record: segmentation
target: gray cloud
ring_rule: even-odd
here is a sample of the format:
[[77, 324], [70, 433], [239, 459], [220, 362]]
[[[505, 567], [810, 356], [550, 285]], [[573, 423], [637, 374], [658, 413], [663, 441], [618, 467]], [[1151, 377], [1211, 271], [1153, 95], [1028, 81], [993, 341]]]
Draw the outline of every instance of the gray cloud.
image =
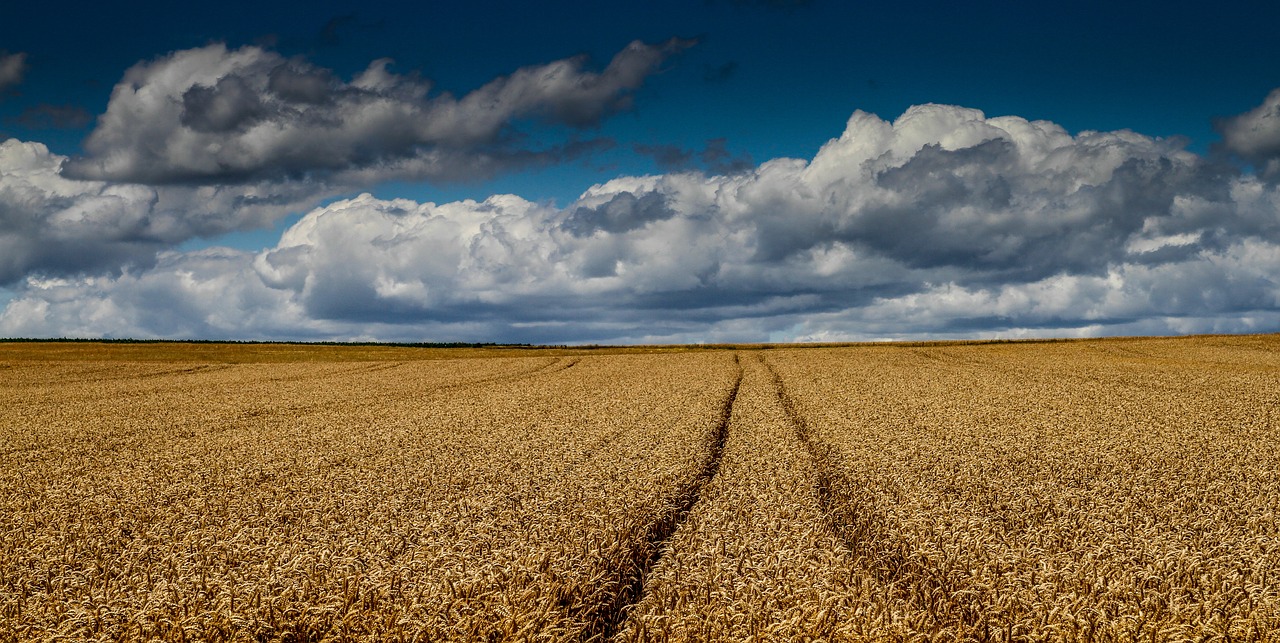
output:
[[754, 165], [749, 155], [742, 153], [735, 155], [728, 151], [726, 138], [709, 139], [702, 150], [685, 149], [675, 145], [665, 144], [634, 144], [633, 149], [638, 153], [652, 158], [663, 171], [674, 172], [688, 170], [699, 166], [709, 172], [715, 174], [727, 174], [740, 172], [750, 169]]
[[514, 122], [531, 119], [583, 129], [628, 106], [630, 94], [668, 57], [693, 43], [674, 39], [654, 46], [635, 41], [619, 52], [601, 72], [588, 71], [583, 56], [524, 68], [492, 81], [459, 98], [447, 93], [433, 93], [430, 83], [415, 76], [391, 73], [389, 59], [376, 60], [348, 82], [337, 79], [330, 71], [256, 47], [229, 50], [222, 44], [178, 52], [131, 68], [113, 91], [109, 106], [84, 144], [86, 156], [69, 160], [63, 170], [69, 178], [158, 184], [171, 183], [212, 184], [323, 177], [334, 183], [351, 183], [353, 178], [451, 179], [459, 166], [479, 172], [545, 156], [546, 150], [527, 149], [508, 133]]
[[[1180, 143], [1126, 131], [1069, 133], [1052, 123], [940, 105], [921, 105], [890, 121], [860, 111], [810, 160], [778, 158], [731, 175], [690, 172], [619, 178], [589, 188], [573, 203], [561, 209], [511, 195], [441, 204], [379, 199], [367, 194], [315, 208], [285, 232], [275, 247], [257, 254], [226, 251], [162, 253], [153, 266], [102, 277], [27, 278], [0, 317], [0, 336], [89, 333], [143, 336], [206, 336], [537, 341], [739, 341], [1280, 331], [1280, 186], [1187, 152]], [[162, 301], [181, 301], [167, 317], [152, 321], [147, 313]], [[53, 184], [45, 192], [84, 200]]]
[[243, 133], [251, 126], [263, 120], [268, 114], [268, 109], [256, 92], [242, 76], [230, 75], [222, 77], [213, 87], [195, 86], [183, 93], [179, 120], [182, 125], [195, 131], [208, 134], [226, 134]]
[[667, 172], [684, 170], [691, 167], [695, 155], [693, 151], [682, 148], [676, 145], [666, 144], [652, 144], [638, 143], [633, 145], [633, 150], [642, 155], [653, 158], [660, 169]]
[[85, 126], [92, 122], [92, 115], [82, 107], [74, 105], [62, 105], [40, 104], [28, 108], [13, 120], [19, 124], [30, 129], [77, 129]]
[[1245, 113], [1218, 121], [1215, 125], [1223, 139], [1223, 146], [1229, 151], [1255, 164], [1261, 174], [1270, 179], [1280, 179], [1280, 89], [1276, 89], [1269, 94], [1261, 105]]
[[21, 52], [12, 54], [0, 49], [0, 93], [21, 83], [27, 70], [26, 53]]
[[283, 64], [275, 68], [269, 73], [267, 87], [268, 91], [286, 103], [294, 103], [308, 105], [319, 105], [331, 102], [341, 84], [328, 70], [302, 65]]
[[710, 172], [720, 174], [736, 173], [750, 169], [754, 164], [750, 156], [746, 153], [732, 154], [727, 147], [727, 139], [723, 138], [708, 139], [706, 146], [699, 155], [706, 169]]
[[593, 207], [581, 206], [576, 208], [562, 224], [562, 228], [577, 236], [588, 236], [597, 231], [612, 233], [622, 233], [637, 229], [651, 222], [669, 219], [676, 214], [667, 205], [665, 196], [654, 192], [647, 193], [638, 197], [629, 192], [621, 192], [604, 203]]
[[1166, 218], [1179, 195], [1208, 195], [1205, 177], [1214, 171], [1199, 161], [1160, 148], [1133, 151], [1104, 178], [1071, 191], [1060, 189], [1061, 179], [1053, 170], [1030, 173], [1019, 167], [1027, 156], [1009, 139], [997, 138], [954, 151], [928, 143], [904, 164], [875, 173], [875, 188], [887, 189], [895, 198], [865, 208], [853, 217], [838, 217], [832, 235], [874, 249], [914, 267], [961, 266], [976, 272], [992, 271], [994, 279], [1039, 279], [1061, 271], [1098, 274], [1117, 261], [1133, 260], [1124, 243], [1150, 222]]

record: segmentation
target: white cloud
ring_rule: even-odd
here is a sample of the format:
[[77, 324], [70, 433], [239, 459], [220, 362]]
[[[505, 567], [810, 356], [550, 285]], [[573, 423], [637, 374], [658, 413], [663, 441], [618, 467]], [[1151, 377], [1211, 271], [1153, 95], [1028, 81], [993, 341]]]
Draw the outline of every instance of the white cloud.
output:
[[[1280, 321], [1280, 188], [1258, 177], [1226, 171], [1168, 141], [1124, 131], [1071, 134], [1051, 123], [1011, 117], [989, 118], [976, 110], [925, 104], [891, 122], [860, 112], [812, 160], [774, 159], [746, 172], [719, 177], [690, 173], [620, 178], [590, 188], [574, 203], [559, 209], [511, 195], [443, 204], [379, 199], [367, 194], [314, 209], [284, 233], [278, 245], [255, 255], [226, 251], [163, 254], [155, 266], [113, 276], [28, 282], [0, 315], [0, 335], [98, 333], [114, 335], [345, 338], [556, 342], [579, 341], [757, 341], [769, 339], [849, 339], [1278, 330]], [[47, 193], [67, 188], [45, 176]], [[162, 301], [180, 302], [156, 313]]]
[[59, 171], [67, 158], [50, 152], [43, 144], [10, 139], [0, 143], [0, 284], [11, 283], [29, 275], [61, 275], [116, 270], [129, 265], [145, 266], [153, 263], [156, 253], [193, 237], [215, 235], [234, 230], [264, 226], [286, 213], [311, 207], [330, 191], [323, 185], [257, 183], [231, 186], [157, 186], [66, 179]]
[[28, 280], [21, 296], [9, 302], [0, 320], [1, 334], [8, 336], [111, 337], [191, 337], [240, 338], [247, 332], [269, 336], [274, 332], [295, 337], [307, 337], [325, 333], [325, 325], [309, 321], [277, 291], [268, 288], [253, 272], [250, 253], [216, 248], [187, 253], [161, 253], [155, 266], [142, 271], [127, 271], [117, 276], [105, 276]]
[[663, 44], [630, 43], [600, 72], [584, 70], [586, 59], [577, 57], [524, 68], [491, 81], [460, 98], [435, 91], [426, 79], [389, 72], [390, 59], [374, 60], [365, 71], [346, 81], [300, 58], [287, 59], [274, 52], [251, 46], [230, 50], [221, 44], [177, 52], [130, 68], [114, 89], [106, 111], [84, 145], [87, 156], [69, 160], [64, 171], [75, 178], [151, 183], [215, 183], [320, 179], [356, 185], [386, 179], [450, 179], [484, 176], [507, 166], [543, 162], [575, 153], [575, 145], [533, 150], [508, 141], [503, 136], [517, 119], [534, 119], [581, 129], [628, 105], [629, 95], [667, 57], [693, 43], [674, 39]]

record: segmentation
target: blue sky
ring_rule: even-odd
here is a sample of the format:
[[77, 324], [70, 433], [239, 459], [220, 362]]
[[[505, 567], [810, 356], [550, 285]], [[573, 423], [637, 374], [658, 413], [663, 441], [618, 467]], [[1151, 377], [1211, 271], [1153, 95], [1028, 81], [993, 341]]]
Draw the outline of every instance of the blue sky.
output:
[[1271, 3], [900, 4], [726, 0], [688, 3], [257, 3], [16, 6], [0, 29], [0, 232], [0, 336], [523, 341], [541, 342], [752, 341], [1280, 331], [1277, 186], [1280, 151], [1278, 7]]

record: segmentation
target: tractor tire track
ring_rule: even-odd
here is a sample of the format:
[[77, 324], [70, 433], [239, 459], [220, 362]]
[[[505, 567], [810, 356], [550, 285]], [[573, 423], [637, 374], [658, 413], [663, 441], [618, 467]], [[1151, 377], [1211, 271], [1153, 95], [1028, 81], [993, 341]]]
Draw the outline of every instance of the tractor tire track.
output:
[[864, 570], [885, 586], [890, 595], [906, 603], [930, 603], [932, 613], [945, 625], [972, 626], [982, 621], [987, 610], [984, 592], [967, 579], [947, 575], [932, 561], [918, 552], [916, 547], [894, 532], [894, 520], [879, 507], [869, 491], [870, 481], [860, 483], [848, 475], [837, 448], [818, 437], [801, 412], [776, 369], [761, 356], [761, 360], [771, 376], [776, 394], [799, 438], [811, 456], [817, 476], [817, 491], [827, 526], [851, 552]]
[[706, 487], [718, 473], [728, 438], [728, 431], [733, 408], [743, 379], [743, 368], [736, 352], [733, 359], [736, 370], [735, 378], [729, 393], [721, 405], [718, 422], [710, 437], [710, 456], [699, 474], [690, 482], [683, 486], [656, 519], [643, 526], [639, 541], [642, 545], [633, 549], [629, 560], [617, 569], [616, 586], [621, 588], [607, 601], [579, 615], [588, 625], [581, 638], [586, 641], [610, 641], [621, 628], [631, 610], [643, 598], [645, 582], [651, 571], [660, 561], [668, 546], [668, 542], [685, 521]]

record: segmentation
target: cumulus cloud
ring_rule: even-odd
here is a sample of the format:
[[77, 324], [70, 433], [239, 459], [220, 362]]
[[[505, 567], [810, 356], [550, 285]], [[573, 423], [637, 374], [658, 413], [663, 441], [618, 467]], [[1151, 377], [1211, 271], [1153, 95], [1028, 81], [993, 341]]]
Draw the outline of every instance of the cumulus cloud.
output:
[[15, 283], [27, 276], [62, 277], [85, 272], [115, 272], [128, 265], [145, 266], [154, 262], [156, 253], [193, 237], [212, 236], [233, 230], [265, 226], [286, 213], [310, 208], [327, 194], [325, 185], [279, 184], [266, 183], [229, 186], [151, 186], [67, 179], [60, 171], [67, 158], [51, 152], [43, 144], [10, 139], [0, 143], [0, 285]]
[[[287, 59], [257, 46], [231, 50], [220, 44], [176, 53], [132, 68], [115, 88], [110, 103], [85, 144], [86, 157], [68, 158], [51, 152], [40, 143], [11, 140], [0, 143], [0, 286], [15, 284], [28, 276], [43, 279], [141, 269], [155, 263], [157, 254], [189, 239], [266, 226], [288, 214], [301, 214], [324, 199], [392, 178], [464, 179], [490, 175], [513, 165], [537, 165], [591, 153], [611, 144], [604, 140], [572, 140], [535, 149], [525, 148], [506, 130], [515, 120], [533, 118], [575, 127], [588, 127], [625, 104], [629, 93], [668, 55], [690, 44], [680, 40], [658, 45], [631, 44], [602, 71], [586, 71], [583, 57], [518, 70], [460, 98], [432, 93], [426, 80], [389, 73], [387, 60], [376, 61], [348, 82], [301, 59]], [[29, 110], [18, 119], [31, 127], [84, 125], [83, 109], [43, 105]], [[19, 55], [4, 58], [14, 64], [20, 75], [23, 58]]]
[[660, 44], [630, 43], [601, 72], [587, 70], [584, 56], [524, 68], [491, 81], [461, 97], [434, 91], [431, 83], [416, 76], [392, 73], [390, 59], [378, 59], [350, 80], [341, 80], [329, 70], [255, 46], [230, 49], [221, 44], [182, 51], [132, 67], [114, 89], [107, 109], [84, 144], [85, 156], [67, 161], [63, 173], [72, 178], [153, 184], [276, 181], [320, 177], [338, 183], [360, 180], [452, 178], [461, 169], [481, 176], [509, 165], [540, 161], [578, 148], [528, 149], [512, 131], [514, 124], [531, 119], [578, 129], [595, 126], [605, 117], [629, 106], [630, 94], [668, 57], [693, 43], [675, 39]]
[[72, 278], [30, 278], [25, 287], [25, 297], [11, 301], [4, 310], [1, 335], [10, 336], [109, 337], [188, 337], [240, 339], [249, 331], [255, 336], [307, 338], [328, 336], [324, 323], [310, 321], [255, 275], [248, 253], [216, 248], [186, 253], [162, 252], [153, 266], [141, 271], [128, 270], [116, 276], [84, 276]]
[[24, 77], [27, 67], [26, 58], [28, 54], [20, 52], [12, 54], [0, 49], [0, 92], [20, 84]]
[[[367, 194], [313, 209], [263, 253], [165, 253], [155, 266], [110, 277], [26, 281], [0, 317], [0, 334], [64, 334], [49, 329], [155, 336], [289, 336], [339, 338], [532, 341], [736, 341], [1263, 331], [1280, 329], [1280, 186], [1188, 152], [1179, 143], [1126, 131], [1070, 133], [1052, 123], [940, 105], [921, 105], [890, 121], [855, 111], [841, 136], [831, 140], [811, 159], [774, 159], [746, 171], [724, 174], [689, 172], [620, 178], [592, 187], [563, 209], [510, 195], [442, 204], [380, 199]], [[187, 302], [174, 316], [152, 322], [147, 311], [162, 297]]]
[[1032, 282], [968, 287], [954, 283], [934, 284], [910, 295], [878, 299], [864, 307], [814, 315], [801, 321], [794, 330], [796, 338], [818, 341], [936, 337], [1065, 337], [1110, 334], [1167, 334], [1275, 332], [1280, 326], [1280, 243], [1249, 238], [1217, 251], [1204, 250], [1182, 260], [1157, 265], [1117, 264], [1105, 275], [1061, 274]]
[[1229, 118], [1220, 120], [1216, 125], [1223, 138], [1223, 146], [1229, 151], [1255, 164], [1263, 175], [1272, 179], [1280, 179], [1280, 89], [1276, 89], [1269, 94], [1261, 105], [1245, 113]]

